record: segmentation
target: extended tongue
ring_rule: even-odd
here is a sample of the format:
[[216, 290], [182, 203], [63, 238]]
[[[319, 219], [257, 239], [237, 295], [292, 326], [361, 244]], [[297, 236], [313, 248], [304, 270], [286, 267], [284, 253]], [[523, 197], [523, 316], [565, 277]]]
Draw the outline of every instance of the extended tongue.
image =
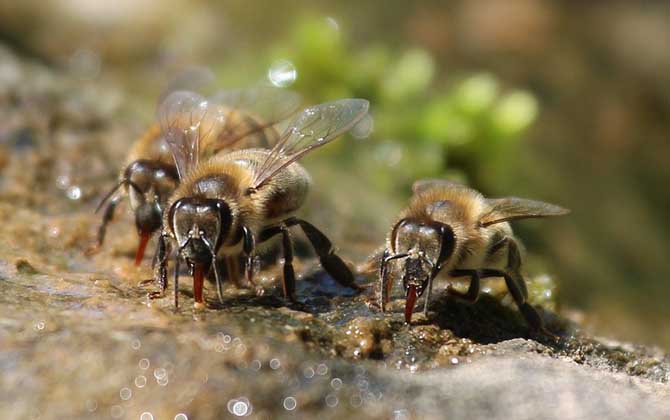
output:
[[151, 234], [147, 232], [140, 232], [140, 239], [138, 247], [136, 252], [135, 259], [135, 265], [138, 266], [141, 264], [146, 248], [148, 242]]
[[406, 323], [410, 323], [417, 296], [416, 291], [416, 286], [410, 285], [407, 292], [406, 302], [405, 309], [405, 319]]
[[193, 272], [193, 279], [194, 283], [193, 287], [194, 293], [194, 298], [196, 306], [203, 305], [203, 283], [205, 271], [205, 266], [202, 264], [195, 264]]

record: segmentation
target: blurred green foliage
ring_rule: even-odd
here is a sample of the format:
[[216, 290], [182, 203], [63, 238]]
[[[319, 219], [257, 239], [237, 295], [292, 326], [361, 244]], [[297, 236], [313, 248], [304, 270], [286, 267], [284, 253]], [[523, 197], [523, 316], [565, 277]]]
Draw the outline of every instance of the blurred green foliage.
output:
[[[441, 80], [436, 78], [440, 72], [435, 60], [427, 50], [415, 47], [397, 48], [387, 44], [352, 45], [345, 30], [340, 29], [332, 19], [302, 17], [286, 37], [269, 46], [264, 54], [268, 68], [275, 63], [290, 61], [297, 69], [297, 78], [291, 88], [303, 94], [308, 104], [344, 97], [362, 97], [370, 100], [374, 127], [372, 135], [365, 141], [335, 143], [319, 155], [357, 173], [381, 191], [407, 194], [414, 179], [429, 177], [449, 177], [471, 182], [476, 186], [485, 188], [489, 180], [505, 176], [505, 168], [515, 156], [519, 139], [536, 118], [538, 111], [537, 101], [531, 93], [521, 90], [504, 90], [494, 75], [486, 73], [456, 77], [452, 80]], [[487, 172], [486, 180], [478, 175]]]

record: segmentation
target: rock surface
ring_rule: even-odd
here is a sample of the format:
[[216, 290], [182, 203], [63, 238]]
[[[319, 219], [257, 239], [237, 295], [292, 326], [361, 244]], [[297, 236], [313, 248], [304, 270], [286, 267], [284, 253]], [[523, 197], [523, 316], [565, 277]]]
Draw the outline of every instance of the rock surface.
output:
[[82, 86], [43, 67], [20, 60], [10, 52], [0, 48], [0, 170], [0, 344], [0, 416], [11, 419], [94, 418], [190, 419], [230, 417], [271, 418], [352, 418], [627, 419], [631, 418], [662, 419], [670, 416], [670, 359], [660, 351], [589, 337], [561, 316], [545, 311], [546, 325], [561, 336], [560, 342], [530, 336], [518, 313], [499, 299], [486, 295], [473, 307], [440, 298], [435, 301], [427, 318], [417, 314], [415, 325], [406, 326], [397, 308], [384, 316], [371, 309], [371, 295], [353, 296], [319, 272], [307, 258], [298, 267], [300, 304], [285, 306], [270, 267], [261, 274], [268, 293], [258, 298], [250, 290], [228, 287], [224, 304], [217, 302], [212, 287], [206, 289], [207, 309], [193, 310], [190, 283], [184, 277], [180, 309], [173, 309], [171, 296], [150, 302], [137, 282], [150, 277], [149, 261], [136, 270], [131, 258], [136, 239], [129, 216], [120, 213], [102, 252], [90, 258], [83, 256], [93, 237], [98, 218], [93, 212], [97, 200], [111, 184], [133, 135], [131, 122], [120, 111], [119, 93], [96, 86]]

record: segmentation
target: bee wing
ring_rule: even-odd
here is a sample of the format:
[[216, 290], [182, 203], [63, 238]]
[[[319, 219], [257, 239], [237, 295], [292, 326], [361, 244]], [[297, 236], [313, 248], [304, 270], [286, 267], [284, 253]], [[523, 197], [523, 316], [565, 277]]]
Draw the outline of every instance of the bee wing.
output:
[[222, 124], [225, 119], [226, 113], [222, 106], [211, 102], [201, 95], [195, 92], [178, 90], [171, 93], [162, 101], [158, 108], [157, 117], [164, 137], [169, 147], [177, 168], [180, 179], [186, 177], [198, 163], [200, 140]]
[[480, 219], [480, 224], [485, 227], [494, 224], [516, 219], [558, 216], [568, 214], [569, 210], [556, 205], [544, 202], [512, 197], [495, 199], [486, 199], [486, 203], [490, 206], [490, 210], [483, 215]]
[[418, 194], [423, 192], [431, 188], [436, 187], [441, 187], [453, 189], [470, 189], [470, 188], [458, 182], [444, 179], [424, 179], [415, 181], [412, 186], [412, 190], [413, 194]]
[[211, 100], [227, 108], [230, 113], [237, 112], [242, 113], [242, 118], [227, 118], [218, 141], [218, 148], [229, 147], [239, 140], [262, 131], [287, 118], [297, 110], [300, 103], [300, 97], [297, 93], [283, 89], [261, 86], [251, 88], [221, 91], [212, 96]]
[[343, 99], [317, 105], [305, 109], [291, 122], [269, 154], [265, 161], [259, 165], [252, 183], [253, 188], [260, 187], [279, 171], [312, 150], [328, 143], [350, 129], [365, 116], [369, 107], [369, 101], [362, 99]]

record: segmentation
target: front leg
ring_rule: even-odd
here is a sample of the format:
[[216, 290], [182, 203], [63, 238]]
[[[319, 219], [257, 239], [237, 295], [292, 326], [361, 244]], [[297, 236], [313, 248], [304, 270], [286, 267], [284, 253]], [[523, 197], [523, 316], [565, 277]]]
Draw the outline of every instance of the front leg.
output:
[[88, 248], [86, 251], [86, 255], [92, 255], [98, 252], [103, 245], [106, 234], [107, 225], [113, 220], [114, 212], [122, 197], [116, 197], [111, 199], [105, 208], [102, 219], [102, 221], [98, 229], [97, 234], [96, 243]]
[[381, 312], [385, 312], [385, 308], [390, 299], [390, 293], [391, 291], [389, 286], [387, 285], [391, 283], [388, 280], [388, 264], [390, 253], [388, 249], [385, 249], [382, 256], [380, 265], [379, 276], [379, 301]]
[[154, 280], [159, 288], [159, 291], [149, 292], [148, 297], [152, 299], [163, 297], [168, 284], [167, 277], [167, 268], [169, 251], [168, 236], [164, 234], [161, 234], [158, 239], [155, 261], [154, 272]]
[[250, 228], [244, 226], [242, 227], [243, 237], [243, 253], [246, 258], [245, 267], [245, 277], [247, 282], [254, 287], [256, 294], [260, 296], [263, 294], [263, 289], [254, 282], [254, 263], [256, 239]]
[[428, 281], [427, 289], [425, 298], [424, 303], [424, 307], [423, 311], [425, 316], [427, 317], [428, 313], [428, 309], [430, 298], [432, 293], [433, 281], [435, 277], [435, 275], [431, 275]]
[[282, 225], [281, 228], [283, 257], [283, 286], [284, 298], [289, 300], [294, 303], [297, 301], [295, 294], [295, 273], [293, 265], [293, 245], [290, 234], [286, 226]]

